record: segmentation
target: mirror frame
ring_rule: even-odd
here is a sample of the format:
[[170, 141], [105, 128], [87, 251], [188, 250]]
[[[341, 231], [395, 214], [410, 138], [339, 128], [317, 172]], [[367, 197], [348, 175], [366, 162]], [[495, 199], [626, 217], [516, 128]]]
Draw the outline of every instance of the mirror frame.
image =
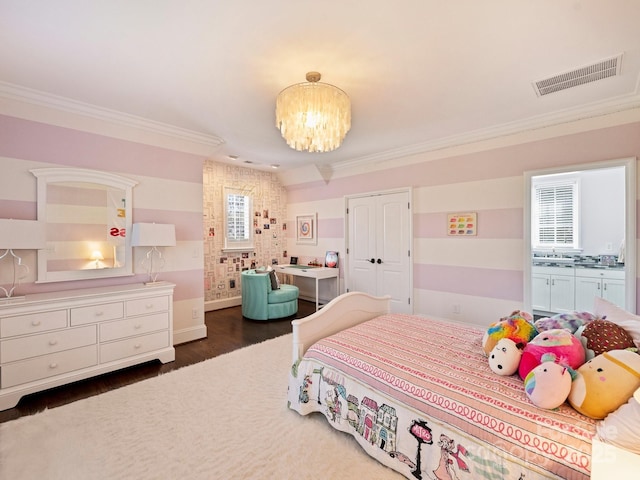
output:
[[636, 204], [636, 164], [638, 160], [634, 157], [544, 169], [524, 172], [525, 191], [524, 206], [524, 290], [523, 303], [525, 311], [532, 312], [532, 284], [531, 280], [532, 270], [531, 221], [531, 189], [532, 177], [536, 176], [586, 170], [603, 169], [620, 166], [625, 167], [625, 277], [625, 309], [632, 313], [636, 313]]
[[[47, 186], [52, 183], [63, 182], [85, 182], [125, 190], [125, 227], [127, 232], [131, 231], [132, 225], [132, 189], [138, 182], [121, 176], [106, 172], [77, 168], [41, 168], [29, 170], [37, 179], [37, 220], [47, 224]], [[47, 270], [48, 248], [38, 250], [38, 273], [36, 283], [43, 283], [117, 277], [133, 275], [133, 257], [130, 236], [128, 232], [125, 236], [125, 258], [123, 267], [115, 268], [59, 271], [51, 272]]]

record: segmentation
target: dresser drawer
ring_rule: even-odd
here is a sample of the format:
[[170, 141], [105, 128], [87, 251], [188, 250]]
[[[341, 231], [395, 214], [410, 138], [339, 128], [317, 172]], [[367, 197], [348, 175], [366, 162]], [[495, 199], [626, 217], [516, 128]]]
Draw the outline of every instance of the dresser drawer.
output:
[[0, 375], [0, 384], [2, 388], [5, 388], [62, 374], [92, 366], [97, 364], [97, 345], [92, 345], [81, 348], [54, 353], [48, 355], [37, 357], [3, 366]]
[[6, 340], [2, 341], [2, 347], [0, 351], [0, 363], [4, 363], [16, 361], [28, 358], [76, 348], [97, 343], [96, 332], [96, 326], [92, 325], [79, 328], [68, 329], [34, 335]]
[[105, 363], [116, 360], [149, 352], [169, 346], [169, 331], [162, 331], [155, 333], [149, 334], [109, 343], [100, 344], [100, 359], [101, 363]]
[[168, 311], [169, 305], [169, 297], [165, 296], [160, 296], [143, 299], [131, 300], [126, 302], [126, 308], [127, 316], [131, 316], [159, 312], [164, 311]]
[[71, 324], [72, 326], [105, 321], [123, 318], [124, 310], [123, 302], [118, 302], [116, 303], [112, 303], [95, 305], [84, 307], [71, 308]]
[[6, 317], [0, 318], [0, 337], [5, 338], [14, 336], [41, 332], [63, 328], [67, 327], [67, 309], [63, 310], [58, 310]]
[[144, 334], [160, 330], [167, 330], [169, 327], [169, 316], [168, 312], [155, 313], [157, 314], [134, 317], [122, 320], [107, 322], [100, 325], [100, 341], [103, 342], [126, 338], [131, 336]]

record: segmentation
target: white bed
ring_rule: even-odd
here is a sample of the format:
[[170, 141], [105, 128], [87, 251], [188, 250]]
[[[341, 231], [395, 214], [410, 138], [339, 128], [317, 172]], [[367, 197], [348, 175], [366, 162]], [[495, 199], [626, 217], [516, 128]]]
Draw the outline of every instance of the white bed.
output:
[[[519, 378], [491, 377], [483, 370], [487, 362], [481, 360], [480, 339], [466, 342], [472, 344], [464, 356], [473, 370], [475, 361], [480, 372], [472, 381], [479, 384], [481, 403], [505, 402], [505, 398], [513, 398], [514, 410], [533, 420], [530, 431], [524, 426], [505, 422], [510, 431], [508, 440], [533, 432], [531, 441], [525, 442], [539, 449], [535, 452], [526, 451], [520, 444], [505, 443], [506, 448], [493, 448], [475, 434], [477, 429], [473, 417], [486, 415], [472, 407], [458, 405], [461, 395], [473, 397], [475, 393], [459, 379], [460, 387], [449, 379], [440, 383], [448, 388], [434, 391], [439, 400], [435, 410], [444, 410], [453, 405], [443, 418], [439, 418], [424, 399], [410, 399], [406, 404], [393, 397], [394, 385], [400, 383], [396, 377], [384, 383], [398, 372], [379, 374], [378, 363], [367, 364], [360, 373], [353, 365], [365, 363], [371, 354], [365, 351], [368, 339], [353, 348], [363, 351], [364, 359], [353, 359], [343, 352], [334, 353], [334, 345], [349, 343], [349, 337], [362, 338], [365, 328], [409, 321], [409, 328], [435, 331], [449, 330], [462, 338], [474, 339], [477, 328], [457, 323], [443, 324], [441, 320], [417, 316], [402, 316], [389, 314], [389, 297], [374, 297], [358, 292], [350, 292], [340, 296], [309, 317], [293, 321], [293, 365], [289, 386], [289, 407], [304, 415], [314, 411], [322, 412], [333, 427], [354, 436], [366, 453], [409, 478], [476, 478], [479, 474], [475, 470], [483, 461], [483, 452], [487, 451], [487, 462], [511, 475], [494, 474], [488, 478], [518, 478], [517, 473], [528, 480], [538, 478], [631, 478], [632, 472], [640, 472], [640, 456], [595, 439], [595, 421], [582, 416], [565, 404], [558, 413], [539, 409], [528, 412], [527, 399], [517, 391]], [[388, 426], [384, 428], [384, 440], [364, 435], [357, 419], [349, 418], [364, 406], [364, 400], [392, 411], [394, 430], [391, 438]], [[410, 450], [412, 439], [401, 439], [408, 436], [407, 431], [417, 440], [412, 429], [418, 419], [434, 437], [427, 448], [419, 440], [418, 453]], [[433, 377], [436, 384], [441, 381], [433, 371], [456, 368], [465, 361], [456, 360], [451, 368], [444, 363], [435, 370], [424, 364], [428, 374], [418, 376]], [[565, 430], [576, 430], [579, 444], [565, 448], [564, 438], [557, 438]], [[512, 396], [503, 396], [496, 400], [488, 398], [488, 382], [496, 382], [496, 391], [511, 392]], [[412, 330], [406, 341], [398, 342], [394, 332], [389, 331], [390, 343], [408, 343], [417, 335]], [[502, 442], [500, 428], [486, 427], [489, 432], [498, 443]], [[450, 446], [458, 448], [458, 453], [443, 447], [438, 439], [452, 442]], [[356, 408], [349, 399], [348, 409], [345, 389], [353, 393]], [[372, 387], [362, 383], [365, 376], [375, 377]], [[412, 387], [422, 392], [425, 399], [430, 387]], [[550, 424], [557, 423], [557, 430], [547, 429], [547, 418]], [[442, 355], [454, 357], [456, 353], [455, 348]], [[334, 360], [333, 364], [320, 363], [325, 357]], [[465, 417], [462, 422], [454, 416], [463, 411]], [[451, 399], [446, 398], [447, 390], [453, 391]], [[444, 349], [448, 346], [436, 345], [433, 349]], [[428, 360], [432, 362], [440, 360], [437, 355]], [[505, 417], [512, 413], [507, 404]], [[402, 398], [409, 397], [406, 386]], [[337, 394], [339, 386], [344, 400]], [[345, 370], [339, 369], [338, 364], [344, 364]], [[402, 370], [396, 359], [395, 367]]]

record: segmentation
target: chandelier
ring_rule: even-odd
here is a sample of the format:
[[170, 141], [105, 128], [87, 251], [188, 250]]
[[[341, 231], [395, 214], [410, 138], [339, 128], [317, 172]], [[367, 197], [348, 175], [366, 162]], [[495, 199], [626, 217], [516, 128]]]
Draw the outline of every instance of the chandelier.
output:
[[340, 146], [351, 126], [351, 113], [349, 97], [344, 91], [332, 85], [320, 82], [321, 74], [317, 72], [310, 72], [306, 74], [307, 82], [291, 85], [280, 92], [277, 98], [276, 107], [276, 125], [289, 146], [297, 151], [320, 152], [328, 152], [334, 150]]

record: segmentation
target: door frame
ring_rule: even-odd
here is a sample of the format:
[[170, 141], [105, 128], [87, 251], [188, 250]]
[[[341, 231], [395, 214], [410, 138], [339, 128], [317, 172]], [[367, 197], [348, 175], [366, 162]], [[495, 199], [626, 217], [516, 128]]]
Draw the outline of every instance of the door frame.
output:
[[625, 309], [632, 313], [636, 313], [636, 205], [637, 198], [636, 183], [636, 157], [627, 157], [619, 159], [614, 159], [568, 166], [546, 168], [538, 170], [524, 172], [524, 255], [523, 284], [524, 288], [523, 297], [523, 307], [525, 311], [531, 311], [532, 290], [531, 277], [532, 272], [531, 219], [531, 181], [534, 176], [585, 170], [604, 169], [615, 167], [625, 167], [625, 173]]
[[381, 190], [348, 195], [344, 195], [344, 207], [343, 226], [345, 234], [344, 237], [344, 249], [345, 253], [344, 270], [344, 291], [346, 292], [349, 285], [349, 280], [350, 256], [348, 252], [349, 242], [349, 229], [347, 211], [349, 204], [349, 200], [357, 198], [379, 196], [400, 193], [407, 193], [409, 200], [408, 214], [409, 216], [408, 228], [409, 248], [409, 289], [408, 296], [410, 304], [410, 309], [413, 313], [414, 301], [413, 272], [414, 268], [414, 250], [413, 246], [414, 242], [413, 231], [413, 207], [414, 203], [413, 194], [413, 188], [409, 186], [407, 187], [402, 187], [386, 190]]

